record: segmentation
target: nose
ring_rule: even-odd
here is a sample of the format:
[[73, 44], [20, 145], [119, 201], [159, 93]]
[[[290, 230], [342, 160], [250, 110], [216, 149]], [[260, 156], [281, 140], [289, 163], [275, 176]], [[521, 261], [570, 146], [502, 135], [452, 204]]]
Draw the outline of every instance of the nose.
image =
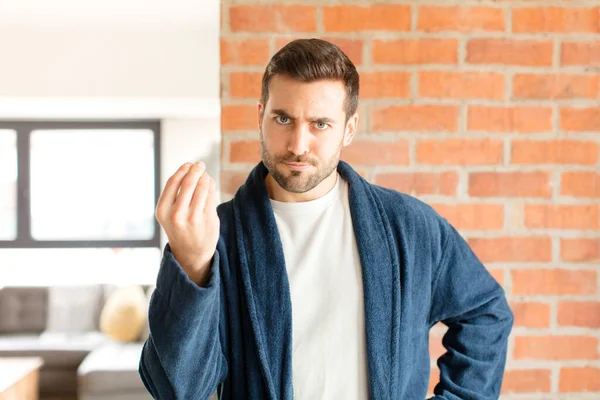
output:
[[291, 132], [290, 140], [288, 144], [288, 150], [295, 155], [303, 155], [309, 152], [309, 143], [310, 133], [309, 129], [302, 124], [298, 124], [298, 127]]

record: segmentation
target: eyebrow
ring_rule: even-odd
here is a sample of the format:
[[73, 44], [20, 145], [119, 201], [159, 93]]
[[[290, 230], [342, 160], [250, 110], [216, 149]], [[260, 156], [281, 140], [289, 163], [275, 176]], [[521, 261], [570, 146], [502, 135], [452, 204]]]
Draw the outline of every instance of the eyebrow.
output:
[[[270, 112], [273, 114], [281, 116], [284, 116], [293, 120], [298, 119], [286, 111], [282, 109], [274, 109]], [[331, 123], [335, 123], [336, 121], [335, 120], [328, 117], [316, 117], [314, 118], [309, 118], [310, 121], [316, 122]]]

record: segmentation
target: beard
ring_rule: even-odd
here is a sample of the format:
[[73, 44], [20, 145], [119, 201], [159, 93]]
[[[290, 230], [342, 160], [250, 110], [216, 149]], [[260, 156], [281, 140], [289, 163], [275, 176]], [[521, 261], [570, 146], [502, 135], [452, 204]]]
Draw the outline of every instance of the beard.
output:
[[[340, 152], [342, 146], [342, 142], [332, 157], [323, 163], [316, 159], [303, 156], [297, 156], [291, 153], [284, 156], [276, 156], [269, 153], [266, 149], [261, 135], [261, 158], [263, 163], [273, 178], [281, 188], [292, 193], [305, 193], [317, 187], [322, 181], [333, 173], [337, 168], [339, 162]], [[298, 171], [288, 170], [283, 172], [277, 166], [285, 162], [309, 164], [314, 167], [317, 171]]]

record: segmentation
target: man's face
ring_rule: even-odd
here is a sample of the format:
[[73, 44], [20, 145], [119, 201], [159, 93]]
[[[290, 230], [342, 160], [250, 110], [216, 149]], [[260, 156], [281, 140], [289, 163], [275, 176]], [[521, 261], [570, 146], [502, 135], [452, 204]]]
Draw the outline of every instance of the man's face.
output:
[[339, 81], [324, 80], [307, 83], [300, 82], [284, 75], [274, 75], [270, 83], [267, 105], [259, 104], [258, 110], [261, 135], [261, 149], [262, 161], [274, 179], [284, 190], [294, 193], [304, 193], [313, 189], [336, 170], [340, 156], [341, 148], [350, 144], [354, 135], [358, 118], [357, 113], [347, 121], [344, 107], [346, 94], [343, 82]]

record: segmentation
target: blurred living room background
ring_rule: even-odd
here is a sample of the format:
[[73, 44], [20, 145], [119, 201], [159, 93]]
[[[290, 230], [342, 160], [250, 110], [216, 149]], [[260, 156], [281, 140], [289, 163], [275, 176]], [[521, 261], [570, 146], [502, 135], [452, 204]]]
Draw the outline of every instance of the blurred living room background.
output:
[[[66, 400], [83, 399], [150, 399], [137, 372], [142, 341], [147, 337], [147, 307], [166, 240], [154, 218], [155, 202], [167, 178], [185, 161], [204, 159], [212, 176], [218, 179], [220, 171], [219, 48], [219, 1], [80, 1], [0, 0], [0, 229], [0, 393], [19, 390], [13, 399], [28, 400], [39, 387], [42, 399]], [[34, 374], [39, 369], [38, 384]]]
[[[411, 194], [433, 206], [457, 228], [506, 291], [515, 316], [501, 398], [505, 400], [588, 400], [600, 398], [600, 27], [599, 0], [389, 0], [372, 2], [363, 0], [173, 0], [74, 1], [0, 0], [0, 323], [0, 394], [4, 371], [27, 371], [13, 380], [34, 389], [18, 398], [29, 399], [39, 391], [46, 400], [103, 399], [149, 399], [137, 374], [138, 355], [147, 333], [146, 309], [166, 239], [154, 219], [154, 204], [166, 180], [182, 162], [203, 159], [219, 185], [221, 201], [229, 200], [260, 158], [256, 114], [262, 72], [271, 55], [293, 38], [320, 37], [337, 43], [358, 67], [361, 78], [359, 135], [341, 156], [371, 182]], [[435, 361], [443, 352], [443, 325], [431, 329], [431, 392], [439, 376]]]

